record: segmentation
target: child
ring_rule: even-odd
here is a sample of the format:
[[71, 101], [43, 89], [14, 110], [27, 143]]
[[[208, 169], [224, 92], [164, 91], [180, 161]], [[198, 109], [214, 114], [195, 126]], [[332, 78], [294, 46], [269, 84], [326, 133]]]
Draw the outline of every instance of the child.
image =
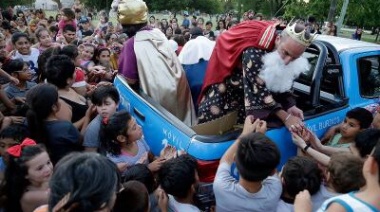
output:
[[[373, 211], [380, 211], [380, 203], [379, 199], [380, 195], [380, 176], [379, 172], [380, 162], [380, 142], [378, 142], [376, 146], [372, 151], [372, 152], [365, 161], [362, 171], [366, 184], [367, 185], [361, 189], [363, 190], [356, 192], [351, 192], [347, 194], [342, 195], [331, 198], [323, 203], [322, 207], [317, 212], [329, 211], [340, 212], [346, 212], [350, 211], [354, 212]], [[310, 195], [306, 190], [297, 195], [295, 203], [295, 212], [311, 212], [312, 210], [310, 199]]]
[[120, 111], [107, 118], [103, 119], [101, 129], [101, 141], [102, 147], [106, 150], [108, 158], [117, 164], [119, 171], [124, 175], [129, 167], [135, 164], [139, 164], [139, 163], [147, 165], [152, 172], [157, 172], [165, 160], [164, 156], [155, 160], [153, 155], [150, 151], [149, 147], [143, 138], [142, 129], [131, 116], [127, 111]]
[[[322, 145], [317, 136], [307, 129], [304, 129], [309, 136], [306, 136], [306, 138], [302, 138], [292, 131], [292, 135], [293, 143], [301, 149], [303, 153], [309, 155], [317, 161], [324, 166], [328, 166], [330, 159], [329, 155], [334, 155], [334, 154], [343, 152], [350, 153], [360, 158], [365, 159], [371, 151], [376, 144], [380, 137], [380, 130], [374, 129], [367, 129], [360, 132], [356, 137], [354, 142], [347, 148], [343, 148], [331, 147]], [[304, 140], [307, 140], [311, 143], [307, 144]]]
[[75, 20], [75, 14], [73, 10], [69, 8], [63, 8], [61, 11], [62, 16], [58, 24], [59, 31], [58, 34], [62, 34], [63, 32], [64, 27], [67, 25], [72, 25], [75, 29], [77, 25], [77, 24]]
[[27, 93], [26, 100], [29, 107], [27, 114], [28, 127], [32, 138], [36, 139], [40, 143], [44, 143], [48, 147], [53, 164], [57, 163], [63, 156], [73, 151], [81, 151], [80, 136], [79, 132], [70, 121], [63, 120], [59, 120], [56, 115], [60, 108], [60, 104], [58, 101], [58, 92], [56, 86], [49, 84], [39, 84], [34, 87]]
[[328, 146], [335, 147], [349, 147], [350, 145], [354, 140], [357, 134], [361, 131], [370, 127], [373, 120], [372, 114], [367, 110], [363, 108], [358, 107], [351, 110], [347, 112], [344, 122], [340, 125], [340, 133], [336, 134], [327, 144]]
[[29, 64], [20, 59], [14, 59], [5, 64], [4, 65], [4, 70], [8, 72], [11, 76], [17, 79], [20, 83], [16, 84], [12, 82], [5, 88], [5, 91], [9, 99], [13, 99], [18, 98], [25, 99], [26, 93], [28, 91], [33, 87], [37, 84], [36, 83], [31, 81], [33, 76], [29, 67]]
[[[280, 178], [271, 176], [276, 172], [276, 168], [280, 161], [280, 153], [276, 144], [263, 134], [266, 130], [266, 122], [257, 119], [253, 123], [253, 116], [247, 116], [245, 122], [242, 134], [229, 148], [222, 157], [218, 168], [213, 186], [216, 200], [216, 211], [275, 211], [282, 192], [282, 187]], [[236, 160], [236, 166], [240, 176], [238, 181], [231, 176], [231, 164]]]
[[130, 212], [150, 212], [149, 197], [148, 192], [146, 187], [142, 183], [138, 181], [133, 180], [125, 183], [123, 183], [123, 190], [119, 193], [118, 193], [114, 208], [113, 207], [113, 212], [123, 212], [127, 210]]
[[150, 171], [146, 165], [142, 164], [137, 164], [132, 166], [131, 166], [123, 177], [121, 182], [127, 182], [132, 180], [136, 180], [144, 184], [149, 194], [150, 210], [151, 211], [159, 211], [159, 207], [157, 200], [157, 194], [161, 192], [158, 191], [163, 189], [157, 189], [157, 183], [155, 177], [151, 171]]
[[95, 66], [95, 63], [93, 62], [94, 54], [96, 48], [92, 44], [88, 44], [84, 43], [83, 46], [83, 50], [79, 53], [81, 53], [81, 58], [80, 67], [89, 72], [92, 67]]
[[8, 159], [6, 156], [6, 151], [11, 147], [21, 143], [25, 138], [28, 135], [26, 127], [22, 125], [10, 125], [2, 130], [0, 134], [0, 173], [1, 177], [0, 181], [3, 180], [3, 176], [6, 168], [6, 164], [8, 164]]
[[80, 65], [79, 52], [77, 46], [73, 45], [65, 45], [59, 53], [67, 56], [71, 58], [75, 66], [75, 77], [74, 81], [75, 81], [71, 86], [76, 92], [82, 96], [86, 96], [88, 84], [85, 80], [85, 72], [79, 67]]
[[89, 20], [87, 19], [89, 18], [84, 17], [80, 19], [81, 28], [80, 33], [81, 34], [81, 38], [85, 38], [85, 37], [93, 35], [94, 31], [91, 29], [91, 25]]
[[313, 211], [316, 211], [322, 204], [326, 200], [333, 197], [338, 195], [347, 193], [358, 190], [365, 185], [365, 180], [362, 173], [363, 161], [362, 159], [358, 157], [348, 153], [339, 153], [332, 156], [326, 170], [324, 171], [324, 175], [326, 182], [325, 184], [321, 184], [319, 192], [312, 196], [313, 207]]
[[96, 49], [95, 53], [95, 57], [97, 65], [105, 68], [98, 71], [92, 71], [89, 75], [89, 82], [93, 82], [98, 83], [102, 81], [112, 82], [115, 75], [116, 73], [117, 75], [117, 69], [116, 71], [111, 68], [110, 60], [110, 56], [111, 52], [108, 48], [99, 48], [101, 49]]
[[38, 49], [32, 48], [31, 47], [31, 42], [29, 36], [26, 34], [17, 32], [12, 35], [12, 43], [16, 50], [13, 56], [12, 55], [12, 59], [21, 59], [26, 62], [29, 63], [29, 67], [31, 70], [32, 76], [33, 74], [32, 79], [33, 81], [37, 80], [38, 72], [38, 65], [37, 61], [40, 54]]
[[20, 212], [31, 212], [39, 206], [47, 203], [49, 194], [48, 189], [49, 189], [48, 184], [53, 172], [53, 167], [46, 149], [40, 144], [37, 145], [32, 139], [26, 138], [21, 144], [8, 148], [7, 152], [9, 156], [9, 163], [5, 173], [5, 183], [2, 189], [3, 195], [5, 195], [5, 211]]
[[175, 158], [166, 161], [162, 166], [159, 172], [158, 179], [159, 177], [159, 183], [161, 187], [169, 196], [169, 201], [168, 203], [169, 211], [176, 211], [197, 212], [201, 211], [194, 205], [193, 198], [197, 191], [199, 180], [197, 169], [197, 164], [196, 160], [192, 157], [186, 154], [185, 154]]
[[98, 151], [104, 153], [106, 152], [102, 149], [99, 149], [101, 145], [100, 146], [99, 132], [101, 127], [101, 123], [104, 118], [108, 118], [112, 116], [116, 112], [119, 105], [120, 98], [118, 92], [116, 88], [112, 86], [100, 86], [96, 88], [91, 98], [92, 102], [95, 106], [98, 114], [89, 124], [84, 135], [84, 140], [83, 144], [85, 151], [90, 152], [94, 152]]
[[112, 211], [116, 199], [116, 195], [121, 189], [120, 177], [114, 164], [105, 157], [95, 153], [72, 153], [63, 158], [57, 165], [51, 179], [50, 186], [49, 210], [45, 211], [55, 211], [59, 212], [63, 211], [72, 212], [76, 211], [87, 212], [93, 212], [97, 211], [108, 212]]
[[322, 175], [317, 163], [313, 160], [307, 157], [301, 156], [296, 156], [296, 157], [289, 159], [282, 169], [280, 176], [283, 185], [283, 189], [282, 193], [281, 198], [277, 206], [277, 212], [288, 212], [295, 211], [293, 207], [295, 196], [301, 191], [305, 189], [309, 191], [311, 195], [315, 194], [319, 191], [322, 179]]

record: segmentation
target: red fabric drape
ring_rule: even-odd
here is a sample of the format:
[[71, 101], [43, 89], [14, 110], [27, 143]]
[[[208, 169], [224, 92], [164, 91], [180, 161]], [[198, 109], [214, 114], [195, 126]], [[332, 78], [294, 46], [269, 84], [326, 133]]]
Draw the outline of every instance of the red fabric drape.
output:
[[251, 21], [245, 21], [235, 26], [229, 30], [221, 34], [218, 38], [214, 49], [208, 64], [202, 88], [201, 95], [199, 96], [198, 103], [199, 103], [205, 92], [210, 85], [223, 82], [225, 78], [229, 76], [237, 65], [241, 62], [239, 59], [244, 49], [251, 47], [267, 50], [273, 50], [276, 37], [275, 33], [276, 29], [274, 22], [266, 21], [259, 21], [253, 20]]

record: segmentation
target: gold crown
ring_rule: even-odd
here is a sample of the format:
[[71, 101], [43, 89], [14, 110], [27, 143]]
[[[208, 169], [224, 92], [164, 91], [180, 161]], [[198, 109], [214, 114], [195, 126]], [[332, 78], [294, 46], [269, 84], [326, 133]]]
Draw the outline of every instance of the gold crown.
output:
[[147, 21], [148, 9], [145, 2], [141, 0], [123, 0], [119, 3], [118, 8], [118, 15], [117, 17], [119, 22], [123, 25], [135, 24], [139, 24], [146, 23]]
[[312, 34], [310, 33], [306, 27], [301, 31], [297, 33], [295, 29], [297, 24], [297, 21], [291, 21], [287, 26], [285, 29], [285, 32], [294, 40], [302, 45], [303, 45], [307, 47], [310, 45], [315, 38], [317, 34], [316, 33]]

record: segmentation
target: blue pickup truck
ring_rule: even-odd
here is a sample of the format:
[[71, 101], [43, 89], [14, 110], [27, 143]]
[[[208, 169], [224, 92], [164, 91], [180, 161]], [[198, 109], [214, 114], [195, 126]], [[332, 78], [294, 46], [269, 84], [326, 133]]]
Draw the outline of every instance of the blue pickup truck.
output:
[[[330, 36], [319, 36], [306, 51], [303, 56], [309, 60], [311, 67], [309, 72], [301, 74], [294, 84], [293, 90], [297, 101], [297, 106], [304, 111], [305, 125], [319, 136], [323, 135], [328, 128], [343, 121], [347, 111], [355, 107], [371, 107], [377, 104], [380, 94], [380, 45]], [[143, 128], [145, 138], [154, 153], [158, 154], [165, 144], [169, 144], [187, 152], [198, 160], [200, 180], [204, 182], [212, 182], [220, 159], [223, 154], [240, 133], [241, 130], [234, 130], [217, 135], [203, 135], [198, 133], [171, 114], [145, 94], [135, 92], [121, 76], [117, 76], [114, 83], [121, 95], [121, 107], [129, 111]], [[285, 127], [268, 129], [267, 135], [279, 146], [282, 155], [281, 165], [286, 162], [288, 158], [296, 154], [296, 147], [292, 143], [290, 134]]]

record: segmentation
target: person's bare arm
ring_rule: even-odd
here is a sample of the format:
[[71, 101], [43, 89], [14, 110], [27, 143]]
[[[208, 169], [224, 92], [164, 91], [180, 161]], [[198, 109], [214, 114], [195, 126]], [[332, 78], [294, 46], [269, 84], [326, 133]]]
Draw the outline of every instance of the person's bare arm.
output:
[[[296, 134], [297, 133], [292, 132], [292, 139], [294, 144], [302, 150], [304, 150], [304, 154], [305, 153], [313, 158], [319, 163], [325, 166], [327, 166], [330, 160], [330, 157], [312, 148], [314, 147], [310, 146], [307, 148], [306, 148], [308, 145], [306, 143], [301, 137]], [[306, 151], [305, 152], [305, 147], [306, 149]]]
[[341, 205], [337, 203], [333, 203], [328, 207], [326, 212], [346, 212], [345, 208]]
[[240, 137], [241, 137], [253, 132], [260, 132], [264, 134], [266, 131], [266, 122], [261, 120], [257, 119], [253, 122], [254, 118], [253, 116], [247, 116], [245, 120], [243, 131], [240, 136], [227, 150], [222, 157], [220, 161], [228, 164], [232, 164], [234, 161], [234, 155], [236, 154], [239, 142], [240, 142]]
[[24, 193], [20, 201], [22, 210], [22, 211], [27, 212], [33, 212], [36, 208], [40, 206], [48, 203], [49, 193], [48, 191], [31, 191]]
[[324, 145], [321, 142], [316, 136], [314, 136], [309, 140], [312, 146], [317, 150], [327, 155], [331, 155], [336, 153], [345, 152], [350, 152], [350, 150], [349, 148], [341, 147], [332, 147]]

